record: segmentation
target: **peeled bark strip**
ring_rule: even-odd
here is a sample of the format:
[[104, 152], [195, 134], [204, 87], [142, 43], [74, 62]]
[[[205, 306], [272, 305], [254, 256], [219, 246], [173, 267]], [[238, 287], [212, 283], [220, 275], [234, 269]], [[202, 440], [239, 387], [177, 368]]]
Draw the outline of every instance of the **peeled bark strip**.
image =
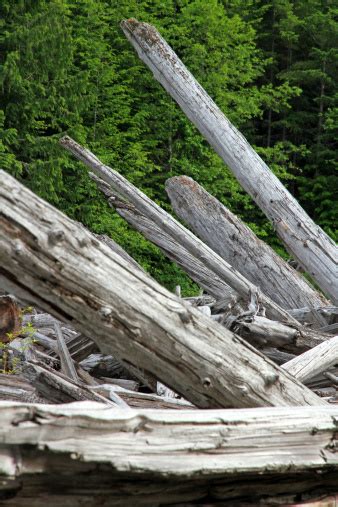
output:
[[290, 373], [296, 378], [303, 382], [311, 379], [320, 373], [324, 372], [332, 366], [338, 363], [338, 336], [336, 336], [323, 343], [283, 364], [282, 368], [286, 369]]
[[276, 231], [290, 253], [316, 281], [323, 291], [332, 297], [333, 302], [338, 303], [337, 249], [332, 239], [327, 236], [323, 230], [312, 221], [299, 204], [270, 170], [238, 130], [233, 126], [191, 74], [154, 27], [145, 23], [141, 23], [134, 19], [122, 21], [121, 26], [127, 38], [135, 48], [139, 56], [153, 72], [154, 76], [174, 99], [231, 170], [242, 186], [247, 191], [273, 224]]
[[[274, 495], [291, 494], [312, 493], [320, 486], [327, 493], [337, 487], [338, 460], [337, 455], [337, 431], [338, 407], [304, 407], [242, 410], [192, 411], [160, 411], [111, 409], [98, 403], [86, 402], [55, 406], [30, 405], [5, 402], [0, 404], [1, 471], [0, 491], [19, 495], [7, 504], [21, 506], [20, 499], [35, 494], [35, 499], [25, 505], [44, 505], [36, 502], [47, 489], [53, 505], [59, 505], [57, 498], [67, 492], [75, 503], [78, 496], [98, 495], [102, 505], [124, 505], [141, 505], [162, 505], [191, 500], [204, 500], [203, 504], [208, 504], [212, 499], [228, 501], [230, 505], [235, 505], [234, 500], [246, 500], [256, 506], [260, 497], [268, 498]], [[129, 487], [120, 487], [127, 479]], [[91, 479], [93, 473], [96, 481], [96, 488]], [[22, 489], [18, 487], [18, 480], [23, 484]]]
[[[256, 285], [269, 297], [283, 308], [298, 308], [306, 306], [314, 307], [328, 305], [328, 301], [313, 289], [299, 273], [274, 252], [270, 246], [258, 239], [254, 233], [238, 218], [222, 204], [202, 187], [192, 179], [186, 176], [172, 177], [166, 181], [166, 190], [175, 213], [189, 225], [198, 237], [249, 280]], [[318, 318], [317, 326], [323, 325], [323, 319]]]
[[36, 301], [39, 307], [74, 324], [79, 331], [92, 336], [103, 353], [112, 354], [150, 373], [194, 404], [202, 408], [225, 407], [315, 405], [323, 402], [317, 396], [241, 339], [175, 296], [96, 239], [88, 232], [27, 189], [4, 171], [0, 171], [0, 255], [2, 262], [0, 273], [3, 287], [8, 279], [11, 287], [18, 287]]
[[[233, 295], [233, 289], [245, 299], [258, 289], [212, 250], [172, 217], [157, 205], [119, 174], [101, 163], [99, 159], [93, 154], [68, 137], [61, 139], [61, 144], [95, 172], [95, 181], [108, 198], [110, 203], [119, 213], [124, 218], [147, 238], [158, 246], [173, 260], [178, 264], [198, 283], [210, 294], [218, 298], [226, 296], [229, 301]], [[261, 293], [261, 300], [267, 311], [267, 315], [276, 320], [282, 320], [295, 323], [292, 317], [269, 298]]]

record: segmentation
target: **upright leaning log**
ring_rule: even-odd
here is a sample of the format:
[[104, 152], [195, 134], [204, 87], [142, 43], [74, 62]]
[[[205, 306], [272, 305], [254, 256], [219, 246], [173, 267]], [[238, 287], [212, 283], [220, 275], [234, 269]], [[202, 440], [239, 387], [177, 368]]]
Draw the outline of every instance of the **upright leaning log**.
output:
[[[273, 251], [271, 247], [259, 239], [245, 224], [220, 202], [192, 179], [186, 176], [171, 177], [166, 182], [166, 190], [176, 214], [188, 224], [197, 235], [211, 248], [249, 280], [256, 285], [269, 297], [282, 307], [287, 309], [308, 306], [312, 307], [328, 305], [328, 301], [312, 288], [302, 276]], [[318, 319], [318, 327], [325, 325], [325, 321], [319, 314]]]
[[121, 257], [87, 231], [38, 197], [3, 171], [0, 171], [0, 282], [29, 295], [42, 308], [60, 318], [70, 321], [84, 334], [92, 337], [103, 352], [112, 354], [152, 373], [160, 380], [200, 407], [239, 407], [313, 405], [325, 403], [312, 392], [241, 339], [179, 299]]
[[139, 56], [149, 67], [156, 78], [176, 101], [188, 117], [196, 126], [232, 171], [242, 186], [251, 196], [274, 225], [276, 231], [290, 253], [317, 282], [324, 292], [331, 296], [336, 305], [338, 301], [337, 249], [333, 241], [310, 218], [263, 161], [237, 129], [233, 126], [208, 95], [153, 26], [130, 19], [122, 22], [122, 28], [126, 36], [135, 48]]

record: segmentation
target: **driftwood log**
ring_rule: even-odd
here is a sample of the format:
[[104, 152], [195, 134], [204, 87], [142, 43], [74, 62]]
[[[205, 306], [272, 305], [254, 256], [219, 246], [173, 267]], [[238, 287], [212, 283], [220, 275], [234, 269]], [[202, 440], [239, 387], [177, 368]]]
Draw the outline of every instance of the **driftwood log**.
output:
[[[135, 187], [118, 173], [102, 163], [95, 155], [68, 137], [61, 139], [61, 145], [72, 153], [95, 172], [95, 180], [108, 198], [110, 203], [118, 212], [124, 218], [133, 226], [158, 246], [173, 260], [178, 264], [202, 287], [206, 289], [209, 294], [218, 298], [231, 297], [234, 289], [246, 301], [257, 288], [217, 254], [144, 194]], [[282, 320], [292, 323], [296, 323], [289, 314], [265, 295], [261, 293], [260, 298], [268, 316], [276, 320]]]
[[0, 406], [0, 431], [1, 447], [0, 495], [7, 495], [6, 505], [42, 507], [48, 495], [48, 503], [54, 506], [107, 505], [121, 506], [130, 505], [158, 506], [188, 501], [198, 501], [204, 504], [220, 501], [222, 505], [250, 504], [258, 505], [260, 499], [275, 497], [289, 501], [318, 494], [337, 490], [337, 429], [338, 407], [307, 407], [202, 411], [161, 411], [112, 409], [97, 403], [86, 402], [63, 405], [30, 405], [2, 402]]
[[3, 262], [0, 268], [1, 285], [6, 288], [6, 283], [36, 300], [38, 307], [73, 324], [79, 331], [91, 335], [102, 352], [113, 355], [151, 373], [162, 382], [201, 408], [289, 405], [316, 405], [324, 402], [308, 389], [241, 339], [169, 292], [95, 238], [88, 232], [27, 189], [4, 171], [0, 171], [0, 255]]
[[294, 358], [283, 365], [282, 367], [288, 371], [296, 378], [304, 382], [314, 377], [320, 373], [324, 372], [332, 366], [338, 363], [338, 336], [336, 336], [306, 352]]
[[[271, 247], [259, 239], [247, 226], [219, 201], [192, 179], [186, 176], [172, 177], [166, 181], [166, 190], [175, 213], [189, 225], [198, 237], [249, 280], [256, 285], [268, 296], [283, 308], [300, 308], [306, 306], [314, 307], [328, 305], [328, 301], [308, 284], [302, 275], [293, 268], [274, 252]], [[318, 315], [317, 327], [323, 326], [326, 322]]]
[[233, 126], [191, 74], [154, 27], [145, 23], [141, 23], [134, 19], [122, 21], [121, 26], [127, 38], [135, 48], [139, 56], [153, 72], [154, 76], [174, 99], [228, 166], [243, 187], [272, 222], [277, 233], [290, 253], [315, 280], [324, 292], [330, 296], [336, 305], [338, 301], [337, 248], [335, 244], [320, 227], [315, 224], [258, 155], [239, 131]]

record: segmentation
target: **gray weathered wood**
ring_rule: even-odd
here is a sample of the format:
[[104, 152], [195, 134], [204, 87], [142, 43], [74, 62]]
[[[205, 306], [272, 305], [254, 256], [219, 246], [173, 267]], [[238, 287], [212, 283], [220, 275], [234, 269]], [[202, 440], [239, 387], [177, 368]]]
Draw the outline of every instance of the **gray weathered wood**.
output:
[[290, 253], [317, 282], [324, 292], [332, 297], [333, 302], [338, 303], [338, 290], [337, 249], [335, 244], [320, 227], [315, 224], [253, 149], [240, 132], [233, 126], [191, 74], [154, 27], [145, 23], [141, 23], [134, 19], [122, 21], [121, 26], [126, 36], [136, 50], [139, 56], [153, 72], [154, 76], [174, 99], [228, 166], [243, 187], [251, 196], [273, 224], [276, 231]]
[[264, 317], [255, 315], [236, 319], [232, 324], [231, 329], [236, 333], [258, 348], [270, 346], [279, 348], [297, 354], [310, 349], [330, 340], [330, 335], [322, 334], [318, 331], [312, 330], [305, 327], [294, 327], [275, 321], [270, 320]]
[[284, 368], [296, 378], [303, 382], [313, 378], [320, 373], [324, 372], [332, 366], [338, 363], [338, 336], [331, 338], [325, 342], [283, 364], [281, 368]]
[[[250, 297], [251, 292], [256, 292], [257, 288], [218, 255], [183, 226], [120, 175], [100, 162], [95, 155], [68, 137], [60, 140], [62, 145], [95, 172], [94, 178], [100, 188], [108, 198], [110, 203], [118, 212], [125, 219], [146, 237], [158, 246], [173, 260], [178, 264], [201, 286], [210, 294], [218, 298], [226, 298], [230, 301], [235, 291], [245, 300]], [[263, 294], [261, 294], [262, 304], [267, 308], [267, 315], [277, 320], [292, 321], [288, 313]]]
[[2, 287], [9, 279], [11, 287], [17, 286], [37, 301], [39, 307], [59, 318], [70, 321], [79, 331], [91, 335], [103, 353], [112, 354], [150, 373], [194, 404], [201, 407], [235, 407], [318, 404], [321, 400], [291, 376], [238, 337], [175, 296], [96, 239], [87, 231], [31, 192], [4, 171], [0, 171], [0, 256], [2, 260], [0, 275]]
[[73, 361], [69, 352], [65, 341], [62, 332], [60, 324], [58, 322], [54, 322], [54, 328], [55, 328], [58, 347], [58, 354], [60, 358], [62, 372], [77, 383], [79, 380]]
[[[228, 501], [230, 505], [235, 505], [235, 500], [244, 500], [258, 506], [260, 496], [266, 500], [273, 495], [299, 493], [298, 502], [302, 493], [312, 493], [320, 486], [327, 493], [337, 487], [338, 460], [337, 455], [337, 428], [338, 406], [201, 411], [162, 411], [110, 409], [100, 404], [89, 402], [55, 406], [31, 405], [1, 402], [0, 407], [1, 470], [0, 490], [18, 494], [16, 506], [23, 505], [18, 501], [23, 494], [39, 497], [49, 486], [52, 505], [60, 505], [53, 499], [67, 490], [68, 494], [87, 496], [88, 505], [96, 505], [95, 500], [91, 504], [88, 495], [99, 496], [101, 504], [114, 505], [163, 505], [186, 500], [204, 501], [203, 505], [213, 499]], [[120, 486], [122, 479], [127, 477], [131, 488]], [[96, 489], [91, 481], [92, 472], [96, 480]], [[78, 482], [78, 473], [82, 478], [82, 488]], [[24, 485], [19, 488], [15, 481], [19, 481]], [[37, 505], [28, 501], [26, 505]], [[67, 476], [73, 481], [67, 483]], [[114, 483], [114, 489], [107, 486]]]
[[[283, 308], [298, 308], [306, 306], [322, 306], [330, 304], [325, 298], [313, 289], [300, 274], [273, 251], [271, 247], [262, 241], [238, 218], [227, 208], [192, 179], [186, 176], [177, 176], [166, 181], [166, 190], [175, 213], [189, 225], [198, 237], [249, 280], [256, 285], [268, 296]], [[317, 327], [324, 324], [320, 317], [317, 323]]]

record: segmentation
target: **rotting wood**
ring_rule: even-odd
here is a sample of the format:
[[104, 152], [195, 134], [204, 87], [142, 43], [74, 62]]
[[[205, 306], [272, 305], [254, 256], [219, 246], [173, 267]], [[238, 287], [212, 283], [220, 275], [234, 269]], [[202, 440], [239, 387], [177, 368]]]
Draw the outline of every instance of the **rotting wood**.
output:
[[174, 99], [231, 170], [242, 186], [247, 191], [273, 224], [274, 228], [290, 253], [302, 266], [318, 284], [324, 292], [329, 295], [334, 303], [338, 304], [337, 248], [334, 242], [320, 227], [316, 225], [254, 150], [243, 136], [229, 121], [205, 91], [194, 78], [174, 52], [153, 26], [132, 19], [122, 21], [121, 28], [143, 61], [151, 70], [154, 76]]
[[37, 196], [3, 171], [0, 171], [0, 255], [3, 261], [0, 271], [1, 285], [6, 288], [7, 279], [11, 288], [16, 286], [36, 300], [39, 307], [59, 318], [70, 321], [79, 331], [91, 335], [103, 353], [113, 353], [119, 358], [148, 371], [186, 399], [201, 408], [318, 404], [321, 400], [309, 390], [241, 339], [172, 294], [146, 275], [136, 269], [105, 245], [99, 242], [88, 232]]
[[[225, 298], [229, 303], [232, 299], [235, 291], [245, 300], [249, 298], [251, 292], [258, 292], [257, 288], [212, 250], [166, 212], [119, 174], [107, 166], [103, 165], [97, 157], [87, 149], [81, 146], [69, 137], [64, 137], [60, 142], [62, 146], [68, 150], [95, 172], [94, 179], [102, 191], [107, 195], [109, 202], [119, 213], [124, 218], [147, 238], [158, 246], [173, 260], [178, 264], [202, 287], [211, 295], [217, 298]], [[270, 299], [261, 293], [262, 304], [266, 307], [267, 315], [276, 320], [295, 322], [289, 314]]]
[[[298, 407], [239, 410], [185, 411], [159, 411], [110, 409], [96, 403], [77, 403], [56, 406], [28, 405], [5, 402], [0, 404], [1, 425], [0, 430], [2, 463], [0, 489], [22, 497], [36, 493], [36, 487], [42, 494], [48, 487], [55, 506], [57, 498], [65, 490], [76, 495], [97, 495], [99, 483], [101, 501], [109, 497], [109, 505], [128, 505], [136, 489], [118, 486], [128, 477], [128, 483], [137, 485], [137, 502], [141, 505], [171, 504], [175, 502], [223, 500], [232, 505], [239, 499], [257, 506], [259, 498], [298, 493], [298, 501], [302, 498], [301, 493], [314, 494], [320, 487], [327, 492], [335, 491], [338, 466], [337, 449], [337, 431], [338, 407]], [[51, 477], [59, 487], [50, 489]], [[107, 488], [108, 476], [115, 489]], [[92, 485], [90, 476], [94, 473], [96, 488]], [[86, 470], [86, 484], [83, 488], [83, 474]], [[78, 483], [79, 474], [82, 478], [82, 489]], [[18, 487], [17, 481], [22, 482], [22, 489]]]
[[282, 368], [284, 368], [296, 378], [303, 382], [307, 381], [320, 373], [324, 372], [332, 366], [338, 363], [338, 336], [331, 338], [325, 342], [283, 364]]
[[0, 342], [4, 343], [8, 343], [13, 336], [19, 332], [21, 326], [20, 315], [20, 311], [16, 301], [14, 297], [6, 295], [2, 295], [4, 296], [0, 296]]
[[[177, 176], [167, 180], [165, 186], [166, 190], [175, 213], [190, 226], [197, 236], [224, 259], [284, 309], [308, 306], [312, 307], [328, 305], [328, 301], [311, 287], [301, 275], [273, 251], [271, 247], [259, 239], [240, 219], [196, 182], [187, 176]], [[318, 315], [317, 328], [326, 321]]]

